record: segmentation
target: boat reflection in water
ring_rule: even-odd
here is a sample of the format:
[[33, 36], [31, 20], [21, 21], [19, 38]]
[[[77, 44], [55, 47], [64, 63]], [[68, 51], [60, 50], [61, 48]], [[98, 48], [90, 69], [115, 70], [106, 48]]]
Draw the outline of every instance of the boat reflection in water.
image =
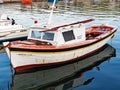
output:
[[115, 49], [111, 46], [107, 44], [106, 44], [104, 48], [100, 49], [103, 51], [100, 51], [93, 55], [89, 57], [83, 59], [76, 62], [61, 66], [55, 68], [51, 68], [42, 70], [39, 70], [27, 73], [23, 73], [14, 75], [13, 79], [13, 83], [11, 87], [12, 90], [32, 90], [61, 90], [72, 89], [79, 86], [83, 85], [87, 85], [88, 84], [94, 80], [94, 76], [89, 78], [89, 79], [85, 81], [83, 80], [85, 72], [99, 65], [103, 62], [109, 60], [110, 60], [110, 58], [115, 56]]

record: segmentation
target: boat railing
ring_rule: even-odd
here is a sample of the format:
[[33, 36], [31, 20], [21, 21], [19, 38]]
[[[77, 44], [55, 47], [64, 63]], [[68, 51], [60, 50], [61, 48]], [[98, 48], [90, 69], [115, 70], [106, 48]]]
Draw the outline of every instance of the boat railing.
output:
[[81, 24], [82, 22], [82, 24], [90, 22], [94, 20], [95, 19], [90, 19], [82, 21], [69, 24], [67, 24], [59, 26], [49, 29], [45, 30], [46, 31], [55, 31], [59, 29], [60, 28], [70, 26], [78, 24]]

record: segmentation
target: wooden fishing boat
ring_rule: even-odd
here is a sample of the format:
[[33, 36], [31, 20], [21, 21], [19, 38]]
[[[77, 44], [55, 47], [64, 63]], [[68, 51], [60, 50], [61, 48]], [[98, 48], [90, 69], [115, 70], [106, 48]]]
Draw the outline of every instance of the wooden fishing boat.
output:
[[70, 62], [75, 61], [78, 57], [79, 59], [87, 56], [96, 51], [105, 45], [114, 35], [117, 29], [116, 27], [109, 25], [96, 25], [85, 28], [84, 22], [85, 23], [93, 20], [91, 19], [83, 21], [59, 26], [55, 26], [51, 27], [39, 25], [35, 25], [30, 29], [27, 40], [20, 41], [16, 41], [10, 42], [7, 44], [3, 43], [6, 48], [7, 53], [11, 61], [11, 63], [17, 73], [18, 72], [25, 71], [33, 68], [47, 66], [52, 66]]
[[105, 61], [109, 61], [110, 63], [110, 58], [115, 57], [116, 53], [115, 48], [114, 48], [108, 44], [107, 44], [102, 48], [101, 49], [103, 50], [100, 50], [96, 53], [88, 57], [76, 62], [69, 64], [54, 68], [49, 68], [44, 70], [40, 70], [32, 71], [32, 70], [28, 73], [15, 74], [13, 77], [11, 86], [11, 90], [44, 90], [67, 90], [72, 90], [77, 87], [79, 86], [87, 85], [94, 81], [94, 79], [96, 79], [93, 75], [85, 79], [84, 80], [84, 76], [87, 74], [86, 72], [91, 69], [95, 67], [97, 67], [99, 71], [100, 70], [102, 69], [98, 66]]
[[47, 66], [51, 66], [58, 65], [71, 62], [76, 60], [78, 57], [79, 59], [87, 56], [96, 51], [105, 45], [114, 35], [117, 29], [117, 27], [110, 25], [97, 25], [91, 26], [86, 28], [84, 24], [92, 21], [95, 19], [90, 19], [78, 22], [67, 24], [59, 25], [55, 25], [51, 23], [52, 21], [52, 17], [55, 5], [56, 0], [54, 0], [50, 14], [48, 22], [46, 25], [40, 25], [36, 23], [37, 24], [33, 25], [29, 31], [28, 37], [27, 40], [20, 41], [16, 41], [5, 43], [4, 44], [5, 48], [6, 46], [6, 50], [11, 62], [11, 64], [15, 70], [15, 72], [21, 72], [26, 71], [33, 68]]
[[26, 39], [27, 37], [27, 28], [26, 28], [19, 24], [16, 24], [15, 20], [14, 19], [10, 19], [6, 14], [2, 14], [1, 16], [0, 14], [0, 43], [7, 41], [10, 41], [20, 39]]

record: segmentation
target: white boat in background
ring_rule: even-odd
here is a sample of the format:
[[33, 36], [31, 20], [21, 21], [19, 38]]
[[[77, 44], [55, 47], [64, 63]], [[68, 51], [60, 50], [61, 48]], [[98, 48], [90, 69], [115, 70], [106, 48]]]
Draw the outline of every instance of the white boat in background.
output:
[[27, 28], [26, 28], [19, 24], [16, 24], [15, 20], [14, 19], [10, 19], [7, 15], [3, 14], [1, 15], [0, 16], [0, 43], [7, 41], [9, 41], [21, 39], [26, 39], [27, 37]]
[[72, 90], [77, 87], [80, 86], [86, 85], [90, 84], [95, 81], [93, 80], [96, 79], [93, 75], [85, 79], [84, 76], [89, 73], [86, 73], [86, 72], [91, 69], [95, 67], [100, 68], [101, 71], [101, 67], [98, 66], [105, 61], [109, 61], [110, 63], [110, 58], [115, 57], [116, 53], [115, 48], [107, 44], [101, 49], [101, 50], [94, 54], [88, 57], [76, 62], [65, 65], [58, 67], [54, 68], [50, 68], [42, 70], [43, 69], [37, 70], [32, 70], [28, 73], [15, 74], [13, 77], [13, 80], [11, 86], [11, 90]]
[[0, 26], [1, 26], [14, 25], [15, 24], [15, 20], [13, 19], [9, 20], [11, 19], [5, 14], [1, 14], [0, 17]]

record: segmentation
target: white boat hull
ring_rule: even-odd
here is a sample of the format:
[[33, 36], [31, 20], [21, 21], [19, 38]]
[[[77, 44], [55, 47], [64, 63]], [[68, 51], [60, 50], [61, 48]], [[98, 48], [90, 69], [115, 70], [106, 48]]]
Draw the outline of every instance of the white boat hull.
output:
[[7, 26], [0, 26], [0, 42], [10, 41], [19, 39], [23, 38], [27, 38], [27, 32], [28, 34], [27, 29], [28, 28], [24, 28], [20, 25], [9, 25]]
[[84, 47], [83, 48], [79, 48], [72, 50], [68, 50], [61, 52], [55, 52], [57, 51], [51, 52], [40, 52], [26, 51], [12, 50], [10, 51], [10, 55], [7, 55], [11, 58], [11, 62], [15, 70], [16, 69], [24, 69], [36, 66], [42, 66], [47, 65], [45, 66], [52, 64], [56, 64], [54, 63], [58, 64], [68, 62], [77, 58], [79, 58], [89, 54], [99, 49], [107, 43], [109, 39], [110, 40], [113, 36], [114, 34], [110, 35], [109, 37], [105, 38], [100, 41]]
[[18, 29], [20, 30], [12, 31], [13, 30], [5, 32], [0, 32], [0, 42], [10, 41], [19, 39], [23, 38], [27, 38], [27, 28], [26, 30]]

